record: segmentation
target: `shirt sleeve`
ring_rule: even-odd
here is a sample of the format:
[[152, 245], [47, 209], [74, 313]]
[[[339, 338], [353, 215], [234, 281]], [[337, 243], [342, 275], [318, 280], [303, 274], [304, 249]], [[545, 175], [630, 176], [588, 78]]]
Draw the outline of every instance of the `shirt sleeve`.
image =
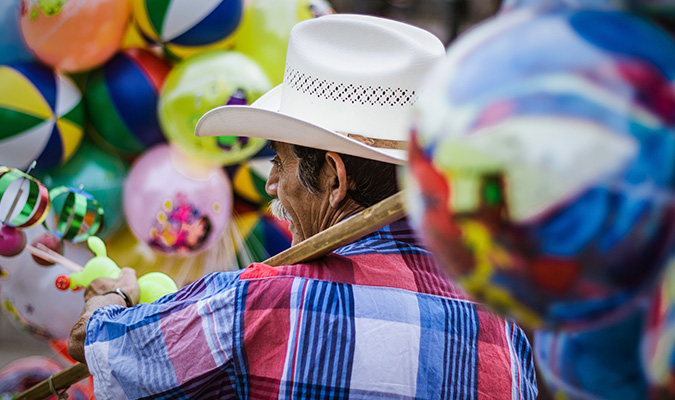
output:
[[195, 387], [213, 371], [222, 370], [222, 366], [231, 361], [233, 321], [236, 306], [235, 295], [238, 288], [240, 271], [211, 274], [171, 295], [166, 296], [151, 304], [140, 304], [132, 308], [113, 305], [97, 309], [89, 320], [85, 344], [85, 356], [90, 371], [94, 378], [95, 395], [97, 399], [131, 399], [169, 395], [175, 392], [183, 393]]

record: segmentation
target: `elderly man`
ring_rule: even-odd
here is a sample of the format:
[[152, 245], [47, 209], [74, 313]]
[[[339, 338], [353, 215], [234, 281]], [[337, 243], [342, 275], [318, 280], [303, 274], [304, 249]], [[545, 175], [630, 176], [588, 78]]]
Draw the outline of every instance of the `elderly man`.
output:
[[[523, 332], [514, 324], [500, 319], [465, 297], [442, 273], [404, 219], [400, 220], [314, 261], [275, 268], [256, 263], [241, 271], [211, 274], [154, 303], [137, 305], [138, 292], [133, 271], [126, 268], [119, 280], [95, 280], [87, 290], [85, 310], [72, 332], [68, 348], [73, 357], [86, 363], [94, 377], [97, 399], [152, 398], [535, 398], [537, 391], [530, 347]], [[198, 125], [196, 134], [254, 136], [269, 139], [276, 153], [267, 185], [268, 194], [277, 197], [273, 207], [276, 213], [289, 221], [294, 245], [393, 194], [397, 191], [396, 167], [405, 160], [406, 110], [415, 101], [417, 84], [444, 55], [443, 45], [428, 32], [394, 21], [364, 16], [332, 15], [300, 23], [291, 31], [284, 82], [250, 106], [227, 106], [208, 112]]]

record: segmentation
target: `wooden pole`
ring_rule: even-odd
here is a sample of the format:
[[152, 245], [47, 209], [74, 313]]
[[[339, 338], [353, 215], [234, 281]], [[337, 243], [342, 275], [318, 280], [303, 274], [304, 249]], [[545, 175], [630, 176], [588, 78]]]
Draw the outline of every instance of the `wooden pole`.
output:
[[327, 229], [266, 260], [265, 264], [272, 266], [290, 265], [314, 259], [329, 253], [336, 249], [377, 230], [405, 216], [404, 193], [400, 192]]
[[[405, 192], [400, 192], [329, 228], [268, 259], [264, 263], [271, 266], [290, 265], [317, 258], [379, 229], [405, 216]], [[90, 375], [86, 365], [81, 363], [76, 364], [50, 377], [55, 391], [60, 391], [85, 378]], [[41, 382], [14, 398], [14, 400], [41, 400], [53, 394], [50, 389], [49, 379]]]
[[76, 363], [76, 364], [56, 374], [52, 375], [49, 379], [42, 381], [25, 392], [18, 395], [14, 400], [21, 399], [44, 399], [52, 395], [50, 388], [49, 380], [51, 380], [54, 389], [58, 392], [91, 375], [86, 365], [81, 363]]

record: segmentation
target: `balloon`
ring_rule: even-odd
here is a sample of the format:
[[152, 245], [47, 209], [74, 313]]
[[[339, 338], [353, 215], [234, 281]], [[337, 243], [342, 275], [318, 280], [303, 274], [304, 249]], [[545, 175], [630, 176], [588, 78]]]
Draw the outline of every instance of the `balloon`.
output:
[[132, 166], [124, 186], [123, 199], [124, 212], [130, 228], [137, 237], [157, 251], [167, 254], [185, 255], [202, 251], [222, 236], [230, 218], [232, 203], [232, 194], [229, 180], [223, 170], [192, 161], [177, 149], [167, 144], [160, 144], [140, 156]]
[[[82, 292], [60, 292], [54, 285], [55, 278], [69, 271], [59, 264], [46, 268], [37, 264], [32, 257], [29, 251], [25, 250], [17, 256], [10, 258], [0, 257], [0, 265], [7, 273], [9, 277], [5, 280], [0, 280], [0, 309], [8, 315], [11, 322], [21, 329], [40, 339], [63, 339], [68, 338], [72, 327], [77, 320], [84, 306], [84, 300]], [[64, 256], [74, 262], [83, 266], [92, 254], [84, 247], [64, 242]], [[24, 229], [29, 243], [46, 231], [43, 225], [40, 225]]]
[[158, 272], [163, 272], [172, 278], [178, 287], [183, 287], [211, 272], [234, 270], [238, 269], [236, 255], [231, 240], [226, 240], [227, 234], [223, 235], [220, 241], [214, 243], [207, 249], [198, 253], [191, 253], [183, 255], [167, 254], [153, 250], [148, 244], [139, 240], [126, 225], [108, 241], [109, 256], [120, 266], [129, 267], [135, 269], [138, 276], [143, 276]]
[[[121, 273], [121, 269], [111, 258], [107, 256], [107, 250], [104, 242], [99, 238], [95, 236], [91, 236], [87, 240], [88, 245], [95, 256], [88, 261], [82, 270], [73, 273], [69, 275], [62, 275], [56, 278], [55, 283], [56, 287], [60, 290], [77, 290], [88, 287], [94, 280], [104, 277], [114, 279], [118, 279]], [[173, 293], [178, 290], [175, 282], [168, 275], [158, 272], [153, 272], [137, 278], [139, 289], [139, 303], [152, 303], [165, 295]]]
[[675, 155], [675, 43], [662, 30], [635, 16], [621, 12], [565, 11], [538, 14], [523, 10], [501, 15], [466, 34], [449, 49], [447, 59], [427, 81], [413, 113], [409, 176], [412, 192], [409, 203], [414, 225], [453, 278], [475, 297], [533, 327], [580, 328], [633, 308], [643, 291], [651, 289], [672, 245], [675, 219], [672, 192]]
[[660, 286], [650, 298], [649, 309], [644, 327], [641, 345], [641, 363], [651, 388], [655, 392], [660, 392], [664, 394], [663, 398], [673, 398], [675, 393], [675, 265], [671, 260]]
[[206, 50], [221, 49], [228, 47], [232, 40], [231, 36], [239, 25], [242, 13], [242, 0], [212, 0], [195, 2], [191, 0], [172, 0], [164, 1], [142, 0], [133, 0], [133, 9], [135, 18], [141, 31], [149, 41], [160, 44], [168, 55], [174, 58], [185, 58]]
[[145, 38], [140, 31], [140, 29], [134, 18], [132, 18], [132, 22], [130, 22], [126, 31], [124, 37], [122, 44], [122, 49], [131, 48], [147, 48], [148, 43]]
[[46, 171], [61, 165], [70, 158], [81, 142], [83, 131], [84, 114], [81, 101], [81, 93], [69, 78], [37, 63], [0, 65], [0, 162], [4, 165], [21, 169], [28, 167], [33, 160], [37, 160], [36, 171]]
[[639, 342], [645, 315], [645, 309], [639, 309], [601, 328], [576, 332], [559, 332], [540, 330], [534, 333], [534, 350], [535, 361], [549, 391], [558, 399], [582, 399], [586, 400], [597, 399], [631, 399], [640, 400], [649, 398], [646, 381], [642, 370], [639, 355]]
[[[40, 246], [44, 246], [48, 249], [63, 256], [64, 248], [64, 242], [58, 237], [49, 232], [47, 232], [35, 238], [32, 242], [31, 246], [36, 248], [40, 248]], [[44, 266], [51, 266], [56, 263], [50, 259], [46, 259], [39, 256], [35, 254], [31, 254], [33, 259], [37, 264]]]
[[334, 12], [327, 1], [293, 0], [248, 0], [245, 5], [243, 19], [235, 40], [234, 49], [249, 56], [262, 67], [274, 86], [280, 84], [283, 80], [287, 47], [291, 28], [298, 22]]
[[253, 262], [261, 262], [289, 248], [291, 244], [292, 238], [288, 228], [288, 223], [277, 219], [263, 211], [257, 210], [243, 213], [237, 215], [234, 221], [237, 231], [241, 238], [241, 242], [237, 250], [239, 263], [242, 268], [247, 266]]
[[11, 257], [18, 255], [25, 248], [27, 240], [24, 232], [20, 229], [7, 225], [5, 225], [0, 228], [0, 256]]
[[69, 72], [80, 72], [99, 66], [112, 56], [121, 46], [130, 14], [130, 7], [127, 1], [109, 0], [90, 1], [84, 0], [69, 0], [53, 15], [47, 15], [37, 6], [31, 7], [31, 0], [23, 0], [20, 24], [23, 37], [28, 47], [39, 60], [59, 70]]
[[129, 169], [128, 163], [116, 156], [105, 151], [86, 139], [72, 158], [65, 165], [39, 177], [44, 184], [51, 189], [61, 186], [81, 187], [95, 198], [103, 208], [105, 217], [105, 223], [98, 235], [105, 239], [121, 228], [124, 224], [124, 216], [122, 212], [122, 188]]
[[0, 64], [27, 62], [32, 60], [32, 55], [26, 47], [22, 39], [19, 27], [19, 17], [21, 0], [5, 0], [0, 3]]
[[[5, 399], [13, 398], [13, 396], [26, 390], [60, 372], [64, 369], [63, 365], [51, 358], [42, 356], [29, 356], [13, 361], [0, 369], [0, 398]], [[91, 394], [87, 387], [81, 383], [77, 383], [66, 391], [70, 399], [77, 400], [87, 400], [91, 398]]]
[[243, 162], [235, 166], [231, 174], [233, 188], [235, 195], [249, 202], [262, 206], [266, 206], [273, 198], [267, 194], [265, 188], [267, 179], [272, 166], [271, 161], [273, 154], [266, 153], [264, 147], [263, 151], [257, 154], [250, 159]]
[[504, 0], [501, 4], [500, 12], [507, 12], [516, 9], [527, 7], [536, 8], [540, 10], [564, 9], [562, 8], [575, 9], [622, 10], [643, 13], [650, 16], [671, 17], [675, 16], [675, 1], [671, 0], [585, 0], [581, 2], [577, 0]]
[[266, 141], [258, 138], [216, 137], [201, 138], [195, 136], [194, 131], [199, 118], [212, 108], [226, 104], [250, 104], [272, 87], [262, 70], [251, 59], [237, 52], [219, 51], [212, 51], [197, 55], [178, 64], [170, 73], [161, 92], [159, 102], [159, 121], [169, 141], [175, 144], [194, 157], [205, 162], [224, 165], [236, 164], [254, 155], [265, 145]]
[[156, 111], [159, 92], [170, 69], [170, 65], [150, 52], [142, 49], [126, 49], [116, 55], [100, 69], [93, 72], [88, 80], [84, 96], [86, 110], [93, 127], [92, 135], [105, 147], [125, 155], [135, 155], [150, 147], [165, 140], [158, 121]]

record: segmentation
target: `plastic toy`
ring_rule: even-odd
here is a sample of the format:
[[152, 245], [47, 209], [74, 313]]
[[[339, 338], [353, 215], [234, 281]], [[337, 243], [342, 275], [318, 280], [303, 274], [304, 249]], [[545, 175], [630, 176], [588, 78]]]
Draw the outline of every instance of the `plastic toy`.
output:
[[[55, 281], [56, 287], [61, 290], [77, 290], [87, 287], [93, 280], [104, 277], [116, 279], [120, 276], [121, 270], [117, 264], [111, 259], [107, 255], [105, 244], [101, 239], [95, 236], [92, 236], [87, 239], [87, 243], [90, 249], [94, 252], [95, 256], [87, 262], [82, 271], [73, 273], [69, 276], [63, 275], [58, 276]], [[154, 272], [138, 277], [138, 282], [140, 290], [140, 298], [139, 303], [150, 303], [165, 295], [176, 292], [178, 289], [175, 283], [168, 275], [158, 272]]]

